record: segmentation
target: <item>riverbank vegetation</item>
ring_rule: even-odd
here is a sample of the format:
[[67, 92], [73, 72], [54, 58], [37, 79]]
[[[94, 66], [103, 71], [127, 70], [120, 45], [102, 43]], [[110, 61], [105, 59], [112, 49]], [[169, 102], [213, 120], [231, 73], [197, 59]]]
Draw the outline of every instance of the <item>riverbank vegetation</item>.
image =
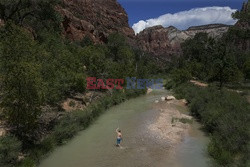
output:
[[[249, 7], [247, 11], [237, 12], [232, 16], [239, 19], [238, 26], [231, 27], [228, 32], [220, 39], [214, 39], [210, 37], [205, 33], [199, 33], [192, 39], [185, 41], [182, 45], [183, 55], [172, 61], [172, 71], [168, 74], [169, 78], [166, 85], [166, 89], [173, 89], [178, 98], [185, 98], [188, 102], [191, 113], [201, 122], [205, 130], [210, 137], [210, 142], [207, 149], [209, 153], [219, 166], [249, 166], [250, 144], [250, 106], [246, 97], [249, 97], [249, 92], [250, 88], [247, 86], [249, 82], [249, 67], [250, 55], [249, 48], [246, 47], [250, 39], [250, 31], [249, 22]], [[190, 82], [190, 79], [208, 83], [206, 84], [195, 84]]]
[[184, 98], [188, 101], [190, 110], [193, 115], [204, 125], [204, 130], [209, 134], [211, 138], [210, 142], [208, 146], [208, 151], [210, 155], [214, 158], [219, 165], [224, 166], [236, 165], [237, 166], [246, 166], [248, 160], [249, 154], [249, 144], [250, 134], [249, 136], [250, 128], [250, 115], [249, 117], [250, 106], [246, 99], [237, 93], [229, 91], [225, 89], [220, 90], [215, 86], [204, 87], [200, 87], [187, 83], [179, 86], [174, 89], [176, 94], [178, 98]]
[[[1, 19], [5, 22], [0, 28], [0, 95], [1, 121], [5, 122], [5, 125], [8, 130], [7, 135], [0, 137], [0, 166], [34, 166], [40, 159], [45, 154], [52, 150], [55, 146], [63, 144], [70, 139], [79, 131], [84, 129], [103, 112], [112, 106], [120, 103], [127, 99], [135, 97], [146, 92], [143, 90], [99, 90], [104, 96], [87, 106], [86, 109], [72, 112], [64, 112], [61, 108], [61, 102], [68, 97], [78, 93], [84, 94], [88, 92], [86, 89], [86, 77], [95, 77], [100, 79], [133, 77], [144, 78], [158, 70], [153, 59], [139, 50], [132, 47], [127, 43], [125, 37], [116, 33], [109, 35], [107, 44], [94, 44], [87, 36], [81, 41], [75, 42], [69, 41], [61, 36], [61, 16], [54, 10], [55, 6], [59, 1], [48, 2], [42, 1], [37, 1], [34, 6], [30, 1], [11, 2], [3, 1], [0, 5], [7, 12], [1, 14]], [[43, 123], [40, 119], [43, 114], [48, 106], [55, 108], [56, 112], [64, 114], [58, 119], [54, 121], [45, 131], [41, 127]]]

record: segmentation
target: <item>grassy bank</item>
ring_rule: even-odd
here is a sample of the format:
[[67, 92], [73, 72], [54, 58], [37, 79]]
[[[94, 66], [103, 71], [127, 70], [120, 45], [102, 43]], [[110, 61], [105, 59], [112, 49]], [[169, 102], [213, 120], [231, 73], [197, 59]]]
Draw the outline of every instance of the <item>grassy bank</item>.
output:
[[183, 84], [173, 89], [175, 91], [177, 98], [185, 98], [189, 103], [190, 110], [192, 114], [202, 123], [205, 131], [209, 134], [210, 138], [210, 142], [207, 149], [212, 158], [216, 161], [219, 166], [245, 166], [249, 165], [249, 151], [250, 147], [249, 143], [250, 135], [250, 107], [245, 98], [242, 96], [234, 92], [226, 90], [220, 90], [216, 87], [211, 86], [206, 88], [198, 87], [191, 84]]
[[128, 90], [124, 92], [120, 91], [113, 92], [110, 96], [110, 94], [105, 95], [105, 96], [92, 104], [84, 110], [80, 110], [72, 112], [63, 117], [62, 119], [58, 120], [50, 135], [46, 136], [43, 140], [39, 142], [31, 148], [24, 152], [25, 157], [22, 161], [18, 162], [16, 157], [21, 154], [18, 153], [21, 151], [21, 143], [16, 138], [11, 136], [7, 136], [0, 138], [0, 145], [4, 145], [6, 147], [1, 147], [2, 149], [0, 153], [0, 162], [1, 166], [12, 166], [29, 167], [33, 167], [37, 165], [40, 161], [43, 158], [51, 152], [58, 146], [65, 144], [71, 139], [80, 131], [85, 129], [99, 116], [108, 109], [113, 106], [121, 103], [128, 99], [133, 98], [145, 93], [145, 90]]

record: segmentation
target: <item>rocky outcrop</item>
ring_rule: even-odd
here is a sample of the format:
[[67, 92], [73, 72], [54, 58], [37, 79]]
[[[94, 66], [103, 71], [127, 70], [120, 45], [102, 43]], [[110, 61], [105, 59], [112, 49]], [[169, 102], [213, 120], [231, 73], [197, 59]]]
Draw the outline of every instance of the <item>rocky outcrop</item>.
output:
[[[250, 28], [250, 19], [248, 19], [249, 18], [250, 10], [250, 6], [249, 2], [245, 2], [244, 1], [243, 6], [241, 10], [241, 13], [246, 16], [248, 16], [249, 17], [246, 19], [242, 20], [240, 20], [236, 23], [234, 27], [240, 31], [245, 33], [248, 34], [249, 34]], [[250, 51], [250, 40], [249, 36], [245, 35], [245, 37], [243, 38], [236, 38], [235, 42], [234, 40], [234, 45], [239, 46], [237, 47], [241, 50], [247, 51]]]
[[195, 34], [203, 32], [214, 38], [218, 38], [222, 36], [225, 32], [227, 32], [230, 26], [221, 24], [210, 24], [212, 25], [208, 25], [191, 27], [189, 29], [182, 31], [172, 26], [165, 28], [162, 26], [156, 26], [148, 28], [144, 30], [137, 35], [137, 39], [140, 47], [143, 50], [151, 53], [158, 56], [166, 56], [168, 57], [172, 55], [175, 55], [181, 52], [181, 43], [190, 38], [194, 38]]
[[102, 42], [106, 42], [109, 34], [116, 32], [122, 33], [129, 38], [134, 38], [134, 33], [133, 29], [129, 27], [127, 14], [125, 11], [117, 1], [118, 0], [62, 0], [62, 5], [57, 6], [56, 10], [60, 12], [63, 17], [63, 23], [62, 23], [64, 31], [64, 35], [68, 38], [75, 41], [80, 41], [86, 36], [90, 38], [97, 43]]

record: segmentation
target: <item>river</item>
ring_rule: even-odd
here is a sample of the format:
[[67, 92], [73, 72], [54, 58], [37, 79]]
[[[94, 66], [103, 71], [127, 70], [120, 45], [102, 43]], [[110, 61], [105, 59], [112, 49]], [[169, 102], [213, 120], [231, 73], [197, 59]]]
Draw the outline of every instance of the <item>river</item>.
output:
[[[115, 166], [120, 167], [199, 167], [209, 167], [211, 163], [206, 153], [206, 147], [208, 139], [203, 132], [199, 130], [200, 126], [197, 122], [193, 122], [189, 131], [181, 143], [176, 146], [174, 153], [169, 153], [167, 144], [163, 144], [159, 142], [154, 141], [148, 130], [147, 125], [153, 122], [159, 114], [159, 112], [151, 108], [156, 99], [160, 99], [161, 96], [168, 94], [168, 91], [164, 90], [156, 90], [147, 95], [142, 96], [134, 99], [129, 100], [119, 105], [113, 107], [101, 116], [87, 129], [81, 132], [67, 144], [58, 148], [40, 163], [39, 167], [111, 167]], [[118, 126], [122, 129], [123, 137], [122, 148], [115, 147], [116, 135], [115, 130]]]

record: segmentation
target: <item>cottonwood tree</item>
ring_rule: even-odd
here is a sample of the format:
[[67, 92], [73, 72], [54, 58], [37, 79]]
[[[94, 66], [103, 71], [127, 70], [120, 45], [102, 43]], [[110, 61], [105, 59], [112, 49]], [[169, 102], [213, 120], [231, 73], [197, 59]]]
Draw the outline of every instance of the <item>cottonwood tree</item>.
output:
[[31, 142], [35, 130], [37, 126], [38, 117], [41, 113], [40, 109], [40, 105], [42, 104], [43, 95], [42, 93], [43, 85], [40, 74], [40, 66], [37, 62], [37, 57], [44, 56], [40, 53], [42, 53], [36, 45], [30, 34], [29, 34], [23, 29], [12, 24], [8, 24], [3, 28], [1, 29], [0, 36], [0, 44], [1, 48], [0, 57], [0, 65], [1, 87], [0, 91], [1, 93], [1, 97], [0, 106], [3, 110], [5, 116], [9, 124], [12, 128], [13, 132], [18, 138], [26, 143]]
[[56, 5], [61, 1], [59, 0], [0, 0], [0, 19], [4, 21], [5, 23], [9, 21], [16, 23], [14, 24], [30, 27], [34, 30], [45, 28], [50, 29], [55, 29], [59, 30], [60, 19], [60, 15], [55, 11], [55, 5]]
[[226, 44], [219, 42], [218, 43], [216, 49], [213, 56], [214, 60], [213, 59], [212, 69], [210, 72], [210, 79], [215, 81], [219, 81], [219, 83], [220, 89], [225, 83], [230, 82], [237, 82], [242, 80], [243, 79], [243, 75], [242, 73], [237, 66], [236, 57], [235, 59], [234, 53]]

